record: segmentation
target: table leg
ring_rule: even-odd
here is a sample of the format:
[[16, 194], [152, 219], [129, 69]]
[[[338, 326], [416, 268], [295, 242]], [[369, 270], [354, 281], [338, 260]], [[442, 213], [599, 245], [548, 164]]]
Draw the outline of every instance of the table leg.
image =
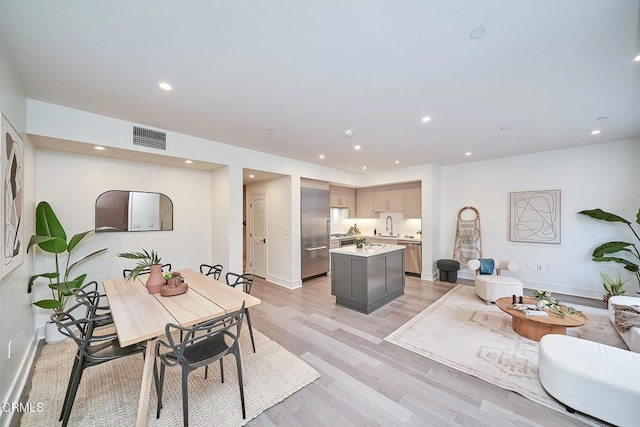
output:
[[551, 334], [559, 334], [566, 335], [566, 326], [546, 324], [523, 318], [512, 316], [512, 327], [513, 331], [522, 336], [538, 342], [544, 335]]
[[136, 427], [142, 427], [147, 425], [147, 416], [149, 404], [149, 399], [153, 375], [154, 357], [155, 356], [154, 352], [156, 339], [148, 340], [145, 354], [145, 358], [143, 371], [141, 388], [136, 420]]

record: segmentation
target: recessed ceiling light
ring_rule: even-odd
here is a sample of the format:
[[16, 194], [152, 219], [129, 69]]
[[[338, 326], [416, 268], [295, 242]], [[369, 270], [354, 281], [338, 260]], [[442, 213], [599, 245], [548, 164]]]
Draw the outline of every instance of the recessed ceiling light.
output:
[[356, 150], [360, 150], [361, 148], [361, 146], [359, 145], [355, 145], [354, 148]]
[[346, 137], [350, 137], [353, 136], [353, 130], [347, 129], [348, 130], [344, 130], [344, 134]]
[[400, 162], [401, 161], [397, 160], [396, 159], [395, 164], [399, 164]]
[[472, 152], [467, 152], [466, 151], [465, 156], [471, 156], [472, 154]]
[[193, 162], [194, 161], [188, 159], [183, 161], [188, 164], [192, 164]]
[[365, 166], [363, 166], [362, 169], [365, 170], [368, 168]]
[[272, 128], [268, 128], [270, 129], [267, 129], [267, 132], [271, 134], [275, 133], [276, 131], [276, 130]]
[[640, 62], [640, 54], [638, 54], [634, 59], [635, 62]]
[[158, 86], [162, 89], [166, 91], [171, 91], [172, 89], [172, 87], [169, 83], [165, 82], [160, 82]]
[[472, 39], [478, 39], [485, 35], [486, 31], [486, 28], [484, 27], [476, 27], [478, 28], [474, 28], [469, 34], [469, 37]]
[[510, 125], [507, 125], [500, 127], [500, 130], [503, 131], [508, 131], [512, 129], [512, 126]]
[[319, 156], [320, 159], [324, 159], [325, 157], [326, 156], [322, 154], [320, 155]]
[[97, 150], [102, 151], [106, 150], [106, 148], [102, 146], [95, 146], [94, 149]]
[[249, 178], [254, 178], [255, 177], [252, 173], [251, 175], [250, 173]]
[[596, 119], [597, 121], [604, 120], [605, 120], [609, 117], [605, 116], [603, 116]]
[[596, 129], [592, 131], [591, 130], [591, 135], [596, 135], [601, 133], [601, 130]]
[[430, 121], [431, 119], [431, 117], [427, 116], [424, 117], [420, 120], [425, 123]]

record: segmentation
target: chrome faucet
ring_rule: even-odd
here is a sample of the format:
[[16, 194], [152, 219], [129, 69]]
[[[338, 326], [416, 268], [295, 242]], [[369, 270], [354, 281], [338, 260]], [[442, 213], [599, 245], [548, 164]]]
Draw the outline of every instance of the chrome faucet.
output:
[[391, 235], [393, 235], [393, 220], [391, 216], [387, 216], [386, 219], [385, 230]]

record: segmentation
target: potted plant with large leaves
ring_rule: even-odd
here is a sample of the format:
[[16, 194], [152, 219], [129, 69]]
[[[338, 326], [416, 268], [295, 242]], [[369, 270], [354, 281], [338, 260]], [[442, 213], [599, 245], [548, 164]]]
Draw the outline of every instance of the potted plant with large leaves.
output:
[[[51, 294], [51, 298], [43, 299], [33, 302], [36, 306], [56, 312], [64, 311], [68, 300], [76, 289], [81, 287], [87, 275], [82, 274], [75, 277], [71, 276], [72, 270], [80, 263], [107, 250], [106, 248], [95, 251], [72, 262], [72, 253], [80, 244], [86, 236], [95, 230], [90, 230], [76, 234], [68, 241], [66, 232], [48, 202], [41, 201], [36, 208], [36, 233], [31, 238], [27, 248], [27, 254], [34, 245], [46, 253], [53, 254], [55, 263], [55, 270], [30, 277], [28, 284], [28, 292], [31, 293], [34, 285], [38, 279], [47, 279]], [[46, 342], [52, 342], [48, 338]]]
[[[604, 243], [593, 250], [592, 257], [593, 261], [600, 262], [607, 262], [611, 261], [623, 265], [625, 269], [634, 273], [640, 286], [640, 270], [639, 266], [640, 260], [640, 253], [635, 243], [627, 242], [613, 241]], [[626, 224], [640, 244], [640, 237], [633, 227], [631, 222], [618, 215], [604, 211], [599, 209], [586, 210], [580, 211], [579, 214], [583, 214], [595, 219], [609, 222]], [[636, 215], [636, 223], [640, 225], [640, 208]]]

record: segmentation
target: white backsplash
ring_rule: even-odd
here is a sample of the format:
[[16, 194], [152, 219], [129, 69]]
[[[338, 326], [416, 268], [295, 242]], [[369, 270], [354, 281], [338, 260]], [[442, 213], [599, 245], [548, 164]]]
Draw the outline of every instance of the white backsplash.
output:
[[385, 228], [387, 215], [391, 217], [393, 222], [393, 234], [402, 236], [407, 235], [415, 236], [417, 238], [421, 237], [416, 233], [421, 230], [421, 219], [405, 219], [403, 212], [389, 212], [380, 214], [380, 218], [368, 219], [336, 219], [330, 220], [330, 229], [332, 234], [337, 233], [347, 233], [350, 227], [357, 224], [361, 234], [370, 236], [374, 235], [374, 229], [380, 235], [389, 235]]

